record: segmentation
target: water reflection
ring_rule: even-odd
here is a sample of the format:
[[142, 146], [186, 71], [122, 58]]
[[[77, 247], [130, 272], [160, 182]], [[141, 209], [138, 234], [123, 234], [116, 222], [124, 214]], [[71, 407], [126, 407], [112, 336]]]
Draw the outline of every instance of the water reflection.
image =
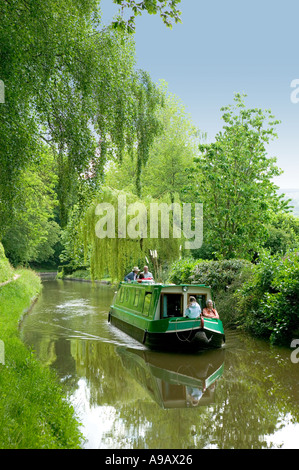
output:
[[117, 352], [122, 359], [122, 363], [132, 376], [149, 394], [162, 408], [183, 408], [191, 406], [206, 405], [213, 403], [216, 385], [216, 381], [221, 377], [224, 367], [224, 350], [206, 351], [196, 355], [188, 355], [163, 353], [147, 350], [139, 350], [122, 348], [118, 348]]
[[86, 439], [85, 447], [96, 448], [121, 448], [180, 449], [213, 447], [220, 448], [261, 448], [286, 447], [299, 448], [299, 364], [293, 364], [290, 360], [290, 350], [271, 346], [238, 333], [226, 331], [226, 351], [207, 351], [202, 354], [185, 356], [172, 354], [151, 352], [114, 327], [107, 323], [107, 312], [115, 289], [104, 287], [93, 287], [87, 283], [45, 281], [43, 293], [32, 311], [26, 318], [22, 327], [23, 340], [34, 349], [40, 360], [56, 370], [79, 416]]

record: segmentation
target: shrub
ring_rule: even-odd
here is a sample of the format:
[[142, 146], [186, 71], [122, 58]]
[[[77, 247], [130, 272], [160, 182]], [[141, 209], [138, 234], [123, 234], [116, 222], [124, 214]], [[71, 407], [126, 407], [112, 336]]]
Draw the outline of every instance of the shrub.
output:
[[222, 290], [226, 290], [235, 280], [241, 273], [244, 268], [252, 265], [249, 261], [236, 259], [215, 261], [210, 260], [197, 263], [194, 269], [193, 273], [190, 277], [191, 283], [200, 283], [211, 286], [214, 294]]
[[214, 299], [216, 303], [216, 307], [220, 314], [222, 319], [226, 326], [234, 327], [240, 323], [240, 316], [235, 297], [235, 293], [252, 275], [255, 266], [248, 261], [236, 259], [217, 261], [204, 261], [187, 258], [178, 261], [172, 264], [169, 276], [168, 281], [176, 284], [185, 283], [190, 283], [203, 284], [211, 286]]
[[179, 284], [190, 283], [190, 278], [193, 273], [193, 271], [196, 266], [201, 260], [195, 260], [192, 258], [185, 258], [180, 260], [176, 261], [171, 265], [168, 278], [168, 282], [174, 283], [175, 284]]
[[292, 336], [293, 332], [299, 328], [299, 253], [290, 251], [283, 257], [276, 255], [272, 256], [267, 253], [263, 254], [252, 279], [245, 283], [238, 293], [238, 304], [243, 317], [243, 322], [246, 329], [259, 336], [263, 336], [269, 338], [272, 343], [285, 343], [289, 342]]

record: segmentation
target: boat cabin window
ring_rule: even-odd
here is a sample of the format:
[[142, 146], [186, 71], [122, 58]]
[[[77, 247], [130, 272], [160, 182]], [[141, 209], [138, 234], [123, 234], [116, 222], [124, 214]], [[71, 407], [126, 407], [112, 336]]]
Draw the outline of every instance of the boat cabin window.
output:
[[135, 293], [134, 304], [135, 307], [138, 307], [140, 295], [140, 291], [141, 293], [140, 289], [135, 289]]
[[143, 314], [147, 316], [148, 316], [150, 307], [151, 300], [152, 296], [152, 292], [145, 292], [145, 295], [143, 307]]
[[201, 310], [206, 307], [207, 295], [205, 294], [188, 294], [187, 305], [190, 301], [190, 296], [195, 297], [198, 304], [200, 305], [201, 309]]
[[161, 318], [183, 316], [183, 295], [178, 293], [164, 293], [161, 297]]
[[122, 303], [124, 299], [124, 290], [121, 286], [119, 293], [119, 302], [120, 302]]

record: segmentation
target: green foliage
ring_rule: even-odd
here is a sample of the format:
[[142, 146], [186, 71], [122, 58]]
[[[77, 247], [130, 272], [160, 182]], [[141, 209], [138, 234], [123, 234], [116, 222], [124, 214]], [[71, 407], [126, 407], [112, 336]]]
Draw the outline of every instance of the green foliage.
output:
[[285, 198], [288, 198], [292, 207], [292, 211], [295, 217], [296, 216], [298, 219], [299, 215], [299, 190], [297, 189], [289, 189], [285, 190]]
[[170, 282], [179, 283], [189, 283], [204, 284], [211, 287], [216, 294], [217, 291], [224, 290], [230, 286], [237, 276], [246, 268], [251, 267], [251, 263], [245, 260], [236, 259], [230, 260], [215, 261], [209, 260], [210, 261], [195, 260], [191, 258], [183, 259], [172, 264], [169, 279]]
[[[90, 265], [91, 279], [101, 279], [107, 274], [114, 280], [119, 280], [136, 265], [148, 264], [146, 257], [155, 265], [155, 271], [159, 272], [166, 261], [171, 262], [179, 256], [182, 239], [173, 237], [173, 223], [172, 216], [170, 212], [169, 238], [161, 238], [161, 212], [158, 213], [158, 238], [150, 238], [150, 225], [148, 221], [145, 233], [140, 225], [141, 209], [137, 206], [141, 203], [146, 212], [150, 213], [149, 204], [153, 202], [171, 204], [169, 195], [158, 201], [151, 198], [141, 200], [131, 193], [115, 190], [103, 186], [95, 199], [83, 213], [77, 211], [71, 219], [62, 237], [66, 247], [63, 260], [71, 259], [74, 265]], [[98, 237], [96, 232], [97, 224], [109, 216], [112, 209], [114, 212], [115, 230], [112, 231], [115, 236]], [[121, 229], [119, 222], [123, 215], [118, 209], [119, 197], [125, 197], [127, 209], [131, 204], [135, 212], [130, 215], [127, 211], [122, 223], [126, 230], [126, 235], [118, 236]], [[100, 219], [96, 212], [97, 205], [102, 203], [111, 205], [104, 211]], [[129, 236], [127, 230], [131, 223], [135, 238]], [[156, 250], [159, 257], [151, 259], [150, 252]], [[107, 220], [103, 227], [103, 232], [108, 230]]]
[[213, 245], [216, 258], [240, 258], [251, 259], [253, 254], [262, 244], [265, 237], [265, 224], [269, 222], [272, 214], [280, 209], [286, 212], [288, 204], [277, 193], [278, 188], [271, 180], [282, 172], [275, 165], [277, 159], [267, 157], [266, 146], [276, 135], [275, 128], [279, 121], [275, 120], [270, 111], [258, 109], [246, 109], [241, 94], [235, 94], [235, 105], [222, 108], [225, 125], [222, 132], [218, 133], [214, 143], [207, 145], [200, 145], [201, 156], [197, 159], [197, 170], [194, 181], [198, 183], [198, 196], [203, 203], [204, 211], [204, 235], [207, 245]]
[[159, 198], [166, 194], [170, 194], [172, 201], [178, 195], [181, 201], [185, 201], [189, 197], [194, 203], [193, 191], [191, 187], [191, 196], [184, 190], [188, 180], [188, 174], [194, 166], [194, 157], [198, 155], [197, 147], [202, 135], [198, 129], [194, 126], [180, 99], [173, 94], [169, 93], [166, 82], [160, 81], [160, 89], [164, 98], [164, 107], [160, 109], [158, 115], [163, 126], [163, 132], [156, 137], [150, 152], [150, 156], [142, 176], [142, 181], [143, 195], [150, 195], [155, 198]]
[[264, 243], [264, 248], [270, 251], [270, 254], [284, 254], [291, 249], [299, 246], [299, 218], [292, 215], [292, 214], [279, 213], [273, 215], [270, 223], [266, 226], [267, 232], [267, 238]]
[[[88, 16], [92, 2], [85, 2], [85, 8], [76, 3], [66, 0], [62, 2], [29, 2], [21, 0], [17, 0], [13, 2], [1, 2], [0, 9], [1, 20], [0, 31], [0, 50], [1, 78], [5, 85], [5, 103], [1, 107], [1, 113], [0, 160], [1, 164], [0, 185], [0, 211], [2, 221], [9, 217], [14, 197], [17, 193], [21, 172], [30, 161], [35, 160], [35, 155], [40, 143], [40, 135], [49, 140], [49, 130], [60, 117], [50, 113], [50, 105], [55, 105], [55, 97], [50, 92], [57, 86], [57, 95], [60, 88], [60, 82], [66, 77], [70, 78], [71, 63], [74, 69], [73, 54], [76, 47], [77, 59], [82, 41], [82, 32], [87, 28]], [[55, 106], [61, 109], [65, 103], [60, 92]], [[73, 108], [74, 122], [77, 115]], [[77, 83], [73, 75], [73, 83]], [[64, 116], [68, 111], [64, 109]]]
[[60, 247], [60, 243], [61, 229], [59, 225], [53, 220], [49, 220], [46, 225], [47, 234], [43, 241], [39, 243], [36, 249], [37, 253], [34, 257], [34, 261], [37, 265], [39, 264], [43, 264], [47, 263], [52, 264], [57, 264], [57, 249], [59, 253]]
[[245, 260], [235, 259], [230, 260], [211, 261], [204, 261], [196, 265], [192, 276], [191, 277], [192, 282], [201, 283], [208, 285], [210, 285], [214, 292], [215, 292], [227, 289], [235, 279], [235, 278], [239, 276], [243, 269], [251, 267], [251, 263]]
[[192, 258], [183, 258], [172, 263], [169, 271], [168, 282], [178, 284], [190, 283], [190, 279], [193, 274], [195, 268], [200, 261], [201, 260], [195, 260]]
[[172, 264], [169, 277], [169, 281], [177, 284], [182, 283], [198, 283], [212, 286], [213, 296], [218, 310], [226, 326], [243, 328], [255, 335], [267, 338], [273, 343], [289, 343], [292, 337], [299, 330], [299, 257], [297, 251], [290, 251], [284, 256], [278, 255], [272, 256], [265, 252], [261, 254], [260, 261], [256, 266], [245, 260], [236, 259], [217, 261], [195, 261], [191, 259], [183, 259]]
[[13, 264], [27, 263], [33, 260], [37, 262], [47, 261], [54, 253], [54, 246], [58, 242], [60, 234], [60, 227], [53, 219], [55, 215], [54, 211], [57, 205], [57, 201], [55, 191], [57, 180], [56, 170], [53, 153], [43, 146], [36, 156], [40, 159], [35, 162], [32, 162], [23, 173], [23, 176], [18, 185], [18, 191], [15, 197], [13, 214], [10, 218], [9, 222], [6, 226], [6, 230], [2, 240], [6, 254]]
[[62, 253], [60, 255], [60, 261], [64, 264], [68, 263], [75, 267], [90, 263], [90, 255], [86, 247], [85, 253], [84, 250], [84, 246], [81, 237], [81, 231], [79, 226], [81, 221], [82, 215], [82, 209], [79, 208], [78, 205], [74, 205], [69, 215], [68, 222], [67, 226], [64, 229], [61, 234], [61, 239], [63, 247]]
[[[181, 12], [177, 8], [177, 6], [181, 0], [146, 0], [142, 1], [128, 0], [112, 0], [115, 3], [121, 6], [121, 15], [112, 23], [113, 27], [132, 33], [135, 31], [135, 17], [140, 16], [145, 10], [150, 14], [159, 14], [165, 25], [171, 28], [173, 19], [176, 23], [181, 22], [180, 17]], [[123, 18], [123, 13], [126, 9], [130, 9], [132, 14], [127, 20]]]
[[[140, 166], [138, 162], [138, 154], [136, 150], [130, 154], [126, 151], [121, 162], [114, 159], [106, 166], [105, 177], [105, 184], [116, 189], [121, 189], [132, 192], [138, 195], [160, 198], [169, 193], [173, 201], [177, 194], [183, 202], [189, 194], [185, 188], [188, 182], [188, 173], [194, 166], [193, 158], [199, 154], [197, 150], [200, 132], [195, 128], [186, 112], [182, 103], [176, 96], [168, 92], [166, 81], [161, 81], [159, 87], [164, 106], [157, 109], [157, 119], [161, 126], [162, 131], [156, 136], [149, 149], [147, 157]], [[190, 192], [193, 200], [193, 188], [190, 188]]]
[[17, 0], [13, 2], [0, 2], [0, 55], [1, 77], [5, 85], [5, 102], [1, 107], [0, 123], [1, 127], [0, 144], [0, 197], [1, 237], [12, 212], [23, 172], [35, 159], [42, 139], [51, 146], [58, 164], [58, 181], [57, 190], [60, 207], [60, 223], [66, 225], [69, 208], [86, 192], [81, 188], [87, 186], [91, 191], [102, 181], [103, 169], [108, 155], [116, 155], [121, 160], [124, 149], [129, 151], [137, 147], [139, 169], [146, 162], [149, 148], [159, 128], [155, 113], [161, 101], [158, 91], [147, 73], [135, 71], [134, 42], [127, 34], [108, 28], [101, 30], [99, 15], [99, 2], [92, 0], [83, 2], [49, 0], [49, 2]]
[[204, 284], [212, 287], [213, 299], [216, 303], [216, 307], [226, 327], [228, 326], [232, 328], [240, 324], [240, 319], [239, 310], [235, 296], [236, 292], [242, 287], [243, 283], [251, 279], [254, 271], [254, 266], [249, 261], [236, 259], [216, 261], [208, 260], [210, 261], [194, 260], [192, 257], [174, 262], [171, 266], [168, 281], [176, 284], [185, 283], [189, 283]]
[[295, 333], [299, 326], [299, 257], [297, 251], [290, 251], [283, 257], [276, 255], [271, 256], [266, 252], [262, 255], [259, 264], [257, 265], [254, 277], [241, 288], [238, 294], [238, 304], [243, 317], [245, 328], [254, 334], [269, 338], [272, 343], [285, 343], [289, 341]]
[[56, 377], [52, 371], [43, 367], [36, 359], [33, 353], [26, 348], [19, 336], [18, 323], [23, 310], [28, 308], [33, 297], [38, 294], [41, 288], [40, 279], [31, 270], [19, 270], [20, 278], [0, 288], [0, 337], [5, 345], [5, 366], [0, 364], [0, 386], [1, 390], [0, 403], [0, 448], [4, 449], [33, 448], [79, 448], [81, 444], [81, 434], [78, 429], [79, 425], [74, 416], [74, 410], [66, 400]]
[[4, 282], [11, 279], [13, 275], [13, 271], [8, 260], [5, 255], [4, 249], [2, 244], [0, 241], [0, 283]]
[[73, 279], [91, 280], [90, 271], [90, 269], [78, 269], [69, 274], [66, 276], [62, 276], [65, 278], [70, 279], [75, 278]]

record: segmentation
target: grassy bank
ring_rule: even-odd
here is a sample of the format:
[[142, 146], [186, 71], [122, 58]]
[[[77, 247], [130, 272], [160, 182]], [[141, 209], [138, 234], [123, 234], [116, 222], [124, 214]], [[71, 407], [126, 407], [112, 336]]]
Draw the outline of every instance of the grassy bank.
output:
[[65, 399], [60, 385], [54, 373], [40, 364], [33, 353], [22, 342], [19, 335], [18, 324], [23, 311], [29, 307], [32, 300], [41, 290], [41, 283], [39, 277], [31, 270], [18, 270], [13, 273], [19, 275], [18, 279], [0, 287], [0, 340], [4, 341], [5, 351], [5, 365], [0, 363], [0, 448], [4, 449], [35, 448], [79, 448], [81, 443], [81, 435], [78, 423], [75, 418], [73, 409]]

